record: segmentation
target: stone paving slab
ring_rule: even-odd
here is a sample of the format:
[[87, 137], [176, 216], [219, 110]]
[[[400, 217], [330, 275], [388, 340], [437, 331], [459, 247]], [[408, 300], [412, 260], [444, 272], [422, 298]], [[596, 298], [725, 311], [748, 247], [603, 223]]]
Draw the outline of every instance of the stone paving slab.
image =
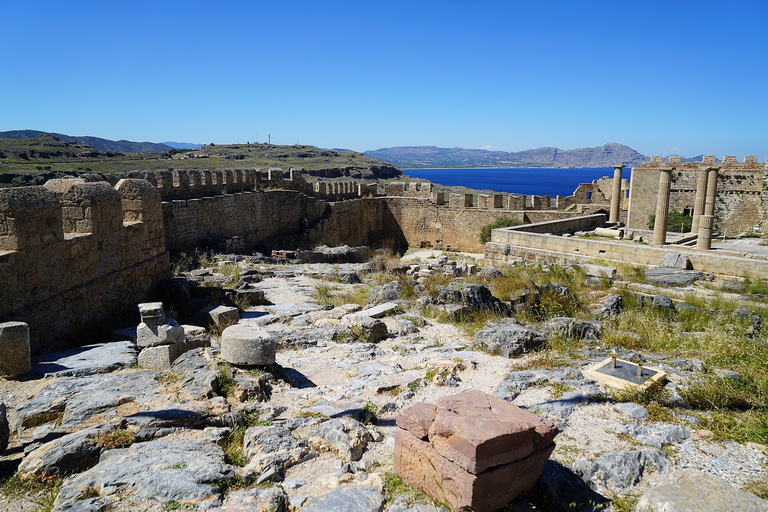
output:
[[107, 373], [136, 365], [138, 352], [133, 342], [129, 341], [96, 344], [32, 357], [32, 373], [41, 374], [46, 377], [62, 377], [69, 376], [76, 377]]

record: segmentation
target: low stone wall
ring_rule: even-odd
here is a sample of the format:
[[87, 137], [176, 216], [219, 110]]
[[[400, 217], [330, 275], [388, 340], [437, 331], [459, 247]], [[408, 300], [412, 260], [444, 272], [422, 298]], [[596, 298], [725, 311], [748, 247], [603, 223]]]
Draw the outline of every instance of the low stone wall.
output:
[[[759, 259], [751, 259], [716, 253], [718, 251], [700, 251], [682, 246], [658, 247], [635, 243], [631, 243], [609, 240], [594, 240], [545, 234], [546, 224], [535, 228], [537, 232], [531, 232], [529, 226], [522, 226], [493, 230], [491, 241], [485, 247], [485, 259], [494, 264], [505, 264], [517, 258], [542, 261], [559, 264], [578, 263], [591, 263], [596, 259], [654, 267], [659, 266], [664, 255], [670, 252], [681, 252], [689, 258], [695, 270], [727, 275], [746, 275], [759, 276], [768, 275], [768, 261]], [[585, 217], [569, 220], [574, 224], [587, 222], [602, 215]], [[562, 224], [557, 228], [550, 228], [548, 232], [562, 231]]]

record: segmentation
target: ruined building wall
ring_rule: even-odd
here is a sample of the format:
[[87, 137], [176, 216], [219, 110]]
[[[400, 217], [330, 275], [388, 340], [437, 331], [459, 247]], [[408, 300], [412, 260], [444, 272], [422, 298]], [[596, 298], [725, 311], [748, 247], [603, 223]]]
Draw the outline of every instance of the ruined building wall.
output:
[[320, 220], [328, 206], [327, 202], [292, 191], [267, 190], [263, 191], [247, 192], [176, 201], [162, 202], [162, 216], [165, 229], [166, 246], [170, 250], [181, 250], [195, 248], [205, 237], [223, 237], [242, 236], [247, 248], [251, 248], [261, 241], [282, 234], [298, 233]]
[[679, 157], [671, 157], [671, 161], [665, 162], [659, 157], [653, 157], [652, 161], [632, 170], [629, 212], [627, 225], [632, 229], [648, 229], [648, 220], [656, 211], [660, 167], [674, 167], [671, 178], [669, 210], [692, 214], [695, 200], [698, 169], [703, 165], [719, 168], [715, 209], [715, 226], [718, 231], [732, 236], [754, 227], [766, 230], [765, 213], [767, 194], [764, 184], [766, 180], [766, 165], [758, 162], [756, 157], [745, 157], [744, 162], [739, 164], [734, 157], [724, 157], [723, 162], [716, 162], [713, 157], [706, 157], [705, 162], [681, 162]]
[[485, 225], [489, 224], [502, 217], [514, 218], [524, 222], [538, 222], [573, 217], [575, 213], [554, 211], [512, 210], [497, 208], [484, 209], [470, 206], [440, 206], [426, 199], [403, 197], [385, 197], [385, 201], [388, 209], [409, 245], [445, 248], [449, 247], [455, 250], [475, 252], [483, 252], [484, 246], [479, 239], [480, 230]]
[[160, 193], [146, 181], [129, 179], [118, 182], [114, 188], [105, 182], [88, 183], [83, 180], [51, 180], [44, 186], [0, 189], [0, 279], [4, 284], [0, 312], [0, 321], [24, 321], [30, 325], [31, 347], [34, 352], [43, 351], [54, 340], [60, 340], [110, 316], [115, 312], [144, 300], [152, 287], [169, 273], [169, 260], [163, 235]]

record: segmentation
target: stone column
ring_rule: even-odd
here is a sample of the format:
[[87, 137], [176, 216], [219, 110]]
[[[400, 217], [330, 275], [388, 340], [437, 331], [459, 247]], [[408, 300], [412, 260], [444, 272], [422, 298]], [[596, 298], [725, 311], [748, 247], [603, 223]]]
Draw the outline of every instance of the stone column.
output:
[[660, 169], [659, 185], [653, 237], [653, 245], [660, 246], [666, 242], [666, 227], [668, 215], [669, 199], [670, 193], [671, 175], [674, 168], [668, 167], [664, 167]]
[[703, 167], [699, 169], [694, 206], [691, 233], [697, 233], [699, 228], [700, 218], [705, 206], [706, 193], [708, 172], [711, 167]]
[[698, 235], [696, 249], [709, 250], [711, 247], [711, 242], [716, 194], [716, 189], [718, 173], [718, 169], [714, 168], [708, 170], [706, 194], [706, 199], [704, 211], [700, 218], [698, 230]]
[[614, 175], [612, 185], [612, 189], [611, 206], [609, 220], [610, 223], [616, 223], [620, 222], [621, 188], [623, 165], [614, 165]]

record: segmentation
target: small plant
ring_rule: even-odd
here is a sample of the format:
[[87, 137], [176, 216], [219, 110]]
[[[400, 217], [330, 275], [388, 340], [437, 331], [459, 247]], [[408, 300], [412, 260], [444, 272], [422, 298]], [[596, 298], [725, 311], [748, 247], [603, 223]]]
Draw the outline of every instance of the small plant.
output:
[[327, 418], [327, 415], [318, 412], [306, 410], [302, 410], [299, 414], [298, 417], [303, 418]]
[[81, 493], [78, 497], [78, 501], [87, 500], [93, 498], [99, 497], [100, 496], [98, 492], [95, 488], [90, 487], [81, 492]]
[[187, 468], [187, 463], [184, 461], [181, 462], [173, 466], [173, 469], [183, 469]]
[[155, 377], [155, 380], [162, 383], [175, 383], [181, 381], [181, 376], [173, 371]]
[[220, 365], [218, 373], [216, 377], [216, 385], [219, 395], [226, 397], [230, 395], [235, 389], [235, 384], [234, 379], [232, 376], [232, 370], [230, 365], [226, 363]]
[[246, 465], [248, 461], [246, 454], [243, 451], [243, 446], [244, 436], [246, 429], [238, 426], [232, 429], [224, 444], [224, 449], [226, 462], [235, 466], [242, 467]]
[[134, 434], [128, 430], [123, 429], [102, 433], [96, 436], [96, 444], [106, 450], [126, 448], [130, 446], [136, 442]]
[[177, 501], [173, 500], [166, 503], [164, 509], [165, 511], [184, 510], [195, 510], [198, 508], [194, 504], [190, 503], [181, 503]]
[[574, 388], [565, 384], [561, 382], [554, 382], [549, 385], [551, 392], [551, 398], [556, 400], [561, 398], [565, 392], [573, 391]]
[[407, 504], [422, 503], [430, 503], [432, 500], [427, 496], [417, 489], [407, 484], [398, 476], [391, 471], [387, 471], [384, 475], [384, 479], [383, 491], [387, 502], [390, 503], [400, 496]]
[[26, 478], [22, 479], [17, 473], [9, 477], [0, 480], [0, 494], [23, 499], [32, 503], [37, 506], [37, 510], [41, 512], [50, 512], [58, 495], [62, 481], [56, 478], [48, 479]]

